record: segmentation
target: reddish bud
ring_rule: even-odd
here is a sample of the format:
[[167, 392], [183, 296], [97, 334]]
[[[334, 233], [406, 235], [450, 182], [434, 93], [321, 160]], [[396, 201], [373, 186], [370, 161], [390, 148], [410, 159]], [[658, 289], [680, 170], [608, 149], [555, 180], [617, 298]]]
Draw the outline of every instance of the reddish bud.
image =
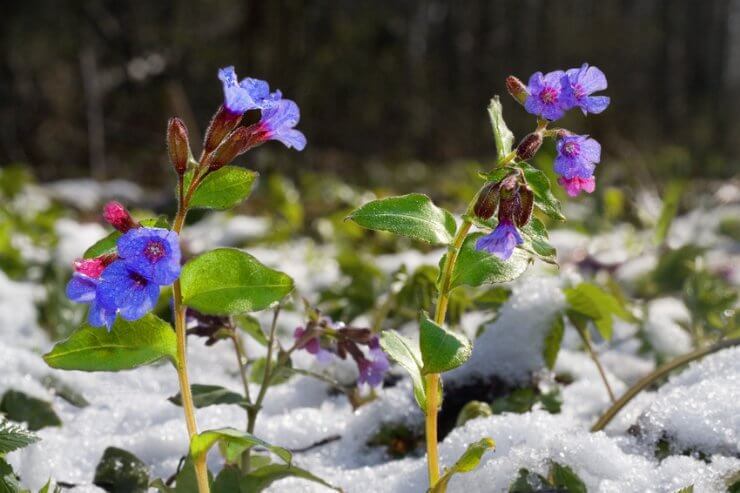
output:
[[80, 273], [92, 278], [98, 278], [102, 273], [105, 267], [102, 261], [96, 258], [94, 259], [79, 259], [74, 262], [74, 271]]
[[517, 78], [513, 76], [508, 76], [506, 79], [506, 86], [507, 90], [512, 97], [522, 105], [525, 103], [526, 99], [529, 94], [526, 86]]
[[518, 159], [524, 161], [531, 159], [541, 147], [543, 140], [543, 136], [541, 132], [533, 132], [524, 137], [518, 145], [516, 149], [516, 154]]
[[204, 143], [204, 152], [209, 153], [218, 147], [230, 132], [238, 126], [242, 118], [241, 114], [232, 113], [221, 106], [214, 116], [206, 132]]
[[167, 137], [167, 143], [169, 159], [176, 172], [180, 175], [184, 174], [187, 167], [188, 161], [191, 153], [189, 145], [187, 128], [182, 120], [176, 117], [172, 117], [168, 122]]
[[103, 215], [106, 222], [107, 222], [117, 230], [124, 233], [131, 229], [140, 227], [141, 225], [135, 221], [134, 221], [129, 212], [123, 205], [115, 201], [111, 201], [104, 206]]
[[498, 205], [499, 199], [499, 193], [500, 183], [488, 182], [479, 193], [473, 210], [476, 217], [486, 220], [492, 217]]
[[239, 155], [243, 153], [249, 148], [249, 144], [252, 133], [247, 127], [239, 127], [230, 134], [215, 150], [209, 161], [209, 170], [214, 171], [230, 163]]
[[534, 205], [534, 195], [532, 190], [527, 185], [522, 185], [519, 189], [519, 209], [515, 216], [516, 225], [523, 228], [530, 220]]

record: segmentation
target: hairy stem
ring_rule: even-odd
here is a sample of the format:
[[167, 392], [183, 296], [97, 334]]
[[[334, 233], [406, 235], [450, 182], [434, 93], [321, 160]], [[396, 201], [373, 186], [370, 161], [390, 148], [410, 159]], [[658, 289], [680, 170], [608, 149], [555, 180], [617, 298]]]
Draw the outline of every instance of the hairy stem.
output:
[[[425, 424], [428, 470], [430, 489], [438, 482], [440, 475], [437, 436], [437, 421], [440, 398], [439, 391], [440, 373], [425, 375], [425, 382], [427, 397], [425, 415]], [[459, 251], [472, 224], [469, 220], [465, 220], [460, 227], [447, 254], [443, 268], [438, 299], [435, 314], [435, 323], [442, 326], [445, 321], [449, 299], [449, 291], [452, 273], [457, 260]]]
[[620, 410], [640, 392], [675, 369], [690, 362], [726, 348], [740, 345], [740, 338], [735, 338], [721, 341], [711, 346], [699, 349], [671, 360], [640, 380], [625, 392], [598, 420], [591, 429], [592, 432], [601, 431], [607, 426]]
[[[173, 285], [173, 293], [174, 313], [178, 360], [176, 368], [177, 372], [188, 434], [190, 440], [198, 433], [198, 429], [195, 416], [195, 407], [193, 401], [187, 366], [187, 339], [185, 317], [185, 307], [183, 307], [180, 281], [178, 278]], [[187, 212], [188, 200], [194, 188], [195, 178], [187, 196], [183, 196], [183, 180], [181, 175], [178, 179], [178, 196], [179, 204], [178, 211], [173, 224], [173, 230], [179, 235], [182, 230]], [[210, 493], [205, 455], [202, 454], [194, 459], [194, 463], [199, 493]]]

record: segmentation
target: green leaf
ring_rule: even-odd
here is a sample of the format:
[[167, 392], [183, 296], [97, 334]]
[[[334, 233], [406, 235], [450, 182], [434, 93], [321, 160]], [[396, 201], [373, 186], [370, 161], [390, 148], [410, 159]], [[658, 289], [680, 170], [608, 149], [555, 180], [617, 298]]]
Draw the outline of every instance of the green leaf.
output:
[[241, 475], [240, 470], [236, 467], [226, 465], [216, 477], [211, 487], [211, 493], [240, 493], [240, 485]]
[[469, 340], [463, 335], [449, 330], [438, 325], [425, 316], [421, 321], [420, 334], [420, 347], [423, 363], [422, 372], [426, 374], [433, 373], [440, 373], [451, 370], [460, 366], [468, 360], [472, 351], [472, 346]]
[[367, 229], [385, 231], [433, 244], [450, 244], [456, 231], [456, 222], [451, 213], [434, 205], [428, 197], [422, 194], [409, 194], [407, 195], [386, 198], [369, 202], [352, 212], [347, 218]]
[[[292, 375], [290, 360], [289, 359], [286, 366], [281, 365], [279, 369], [276, 370], [276, 363], [274, 360], [271, 367], [270, 381], [270, 385], [278, 385], [286, 382]], [[256, 383], [262, 383], [264, 379], [267, 358], [261, 357], [253, 362], [249, 376], [250, 381]]]
[[520, 230], [525, 241], [521, 248], [534, 254], [543, 261], [554, 264], [557, 264], [556, 257], [557, 253], [555, 248], [549, 242], [549, 237], [546, 229], [542, 222], [535, 217], [532, 217], [529, 223], [522, 228]]
[[494, 96], [491, 100], [488, 109], [489, 116], [491, 121], [497, 152], [497, 157], [499, 161], [507, 156], [511, 152], [514, 140], [514, 136], [507, 126], [503, 118], [501, 101], [498, 96]]
[[[122, 235], [119, 231], [113, 231], [90, 247], [84, 252], [83, 257], [87, 259], [109, 254], [116, 252], [118, 238]], [[141, 221], [141, 224], [146, 227], [169, 228], [169, 224], [166, 216], [160, 216], [156, 218], [148, 218]]]
[[542, 171], [526, 163], [518, 163], [517, 165], [523, 170], [525, 178], [529, 186], [532, 190], [535, 196], [535, 205], [551, 218], [562, 221], [566, 218], [562, 214], [560, 203], [552, 193], [549, 179]]
[[46, 375], [40, 382], [48, 389], [53, 390], [55, 394], [74, 406], [80, 408], [88, 407], [89, 403], [82, 394], [81, 394], [68, 385], [52, 375]]
[[342, 492], [342, 490], [334, 486], [304, 469], [291, 465], [270, 464], [255, 470], [251, 472], [242, 479], [241, 484], [241, 493], [256, 493], [262, 491], [274, 482], [287, 477], [296, 477], [308, 480], [322, 485], [333, 490]]
[[521, 249], [516, 249], [510, 258], [505, 261], [490, 253], [476, 250], [475, 245], [478, 239], [485, 234], [481, 233], [474, 233], [467, 236], [459, 252], [457, 261], [452, 273], [450, 285], [450, 291], [462, 285], [477, 286], [484, 284], [490, 284], [507, 282], [516, 279], [525, 271], [529, 263], [529, 255]]
[[194, 458], [207, 453], [210, 448], [219, 442], [233, 443], [250, 447], [259, 446], [269, 450], [289, 464], [292, 459], [292, 453], [285, 448], [272, 445], [260, 439], [249, 433], [232, 428], [220, 428], [222, 429], [208, 430], [200, 433], [191, 439], [190, 448], [190, 456]]
[[96, 468], [93, 484], [111, 493], [125, 492], [130, 493], [144, 493], [148, 492], [149, 476], [148, 467], [139, 459], [128, 451], [114, 447], [107, 447]]
[[[227, 404], [234, 404], [242, 406], [246, 403], [245, 398], [240, 394], [229, 390], [220, 386], [214, 385], [192, 384], [191, 389], [193, 399], [193, 403], [196, 408], [201, 408], [214, 405]], [[182, 400], [181, 393], [179, 392], [175, 395], [167, 399], [177, 406], [182, 406]]]
[[572, 469], [565, 465], [561, 465], [557, 463], [552, 463], [550, 474], [552, 477], [554, 482], [553, 486], [561, 488], [570, 493], [587, 493], [587, 489], [584, 483]]
[[686, 182], [682, 180], [672, 180], [667, 186], [663, 198], [663, 205], [655, 230], [654, 243], [657, 245], [663, 243], [669, 231], [672, 222], [677, 213], [681, 198], [686, 188]]
[[4, 414], [6, 418], [12, 421], [26, 423], [29, 430], [34, 431], [51, 426], [61, 426], [62, 422], [53, 409], [50, 403], [30, 396], [22, 392], [14, 390], [7, 390], [3, 396], [2, 401], [0, 401], [0, 412]]
[[616, 316], [626, 321], [635, 321], [633, 315], [627, 311], [620, 300], [611, 294], [605, 291], [597, 285], [589, 283], [581, 283], [575, 287], [566, 289], [565, 292], [566, 300], [571, 310], [593, 320], [596, 327], [599, 332], [604, 339], [610, 339], [612, 334], [612, 315]]
[[268, 339], [262, 330], [261, 325], [257, 319], [250, 315], [244, 314], [233, 317], [237, 327], [249, 335], [257, 342], [263, 346], [268, 346]]
[[552, 486], [547, 479], [540, 475], [529, 471], [525, 468], [521, 468], [518, 472], [517, 478], [511, 483], [508, 492], [511, 493], [535, 493], [546, 490], [548, 486]]
[[53, 491], [51, 488], [52, 488], [52, 481], [50, 478], [45, 485], [40, 489], [38, 493], [63, 493], [63, 492], [62, 488], [58, 485], [54, 485]]
[[489, 182], [495, 183], [499, 183], [506, 177], [514, 171], [511, 167], [499, 167], [487, 172], [479, 172], [479, 176]]
[[240, 250], [229, 248], [218, 248], [189, 261], [183, 268], [181, 274], [182, 295], [185, 304], [207, 314], [237, 314], [261, 310], [280, 300], [294, 289], [293, 281], [288, 275], [265, 266], [252, 256]]
[[[225, 166], [220, 169], [207, 175], [195, 191], [190, 202], [191, 207], [196, 208], [217, 209], [222, 210], [234, 207], [243, 201], [251, 194], [255, 181], [258, 176], [257, 172], [234, 166]], [[192, 179], [192, 171], [185, 175], [185, 185], [186, 191]]]
[[0, 493], [25, 493], [20, 483], [11, 466], [4, 459], [0, 457]]
[[136, 321], [126, 321], [119, 317], [110, 332], [104, 329], [92, 327], [86, 324], [74, 332], [66, 339], [56, 344], [51, 352], [44, 355], [45, 362], [53, 368], [68, 370], [97, 371], [115, 371], [126, 370], [153, 363], [164, 358], [175, 364], [177, 360], [176, 339], [175, 332], [169, 324], [151, 313]]
[[543, 353], [543, 358], [547, 367], [551, 370], [553, 369], [558, 355], [565, 330], [564, 320], [563, 319], [562, 314], [558, 313], [556, 316], [546, 334], [544, 342]]
[[465, 404], [458, 414], [455, 425], [457, 427], [464, 425], [468, 421], [478, 418], [491, 416], [493, 414], [491, 407], [488, 403], [475, 400], [472, 400]]
[[2, 455], [29, 445], [40, 440], [38, 437], [24, 428], [9, 422], [0, 416], [0, 455]]
[[397, 332], [392, 330], [386, 330], [381, 333], [380, 345], [386, 354], [408, 372], [412, 380], [415, 399], [422, 411], [426, 408], [426, 394], [424, 382], [422, 375], [422, 358], [418, 348], [415, 344]]
[[452, 476], [457, 473], [466, 473], [471, 471], [478, 467], [482, 457], [485, 452], [495, 447], [495, 442], [489, 438], [483, 438], [477, 442], [470, 444], [466, 450], [452, 467], [446, 471], [444, 475], [439, 480], [429, 491], [431, 493], [444, 493]]

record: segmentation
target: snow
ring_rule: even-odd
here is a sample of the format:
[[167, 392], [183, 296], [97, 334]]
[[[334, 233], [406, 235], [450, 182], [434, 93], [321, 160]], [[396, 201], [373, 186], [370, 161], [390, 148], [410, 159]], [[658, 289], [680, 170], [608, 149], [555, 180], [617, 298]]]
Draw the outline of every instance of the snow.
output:
[[[692, 484], [696, 493], [724, 492], [724, 480], [740, 468], [740, 348], [722, 350], [684, 368], [658, 390], [641, 392], [603, 432], [591, 433], [587, 430], [611, 403], [597, 371], [572, 327], [568, 326], [554, 373], [571, 375], [573, 382], [561, 388], [562, 411], [554, 416], [542, 410], [474, 419], [453, 430], [440, 445], [442, 464], [451, 465], [469, 444], [487, 435], [496, 441], [496, 451], [486, 453], [478, 470], [453, 478], [449, 492], [505, 492], [521, 467], [544, 475], [551, 460], [572, 467], [593, 493], [672, 492]], [[45, 294], [38, 284], [10, 280], [0, 271], [0, 329], [4, 334], [0, 352], [0, 394], [11, 387], [51, 402], [64, 426], [40, 430], [41, 442], [7, 456], [26, 485], [36, 492], [50, 477], [80, 485], [74, 491], [82, 493], [102, 492], [91, 483], [94, 469], [106, 446], [117, 446], [129, 450], [151, 466], [152, 477], [169, 477], [188, 447], [181, 409], [166, 400], [178, 391], [175, 372], [167, 363], [119, 373], [62, 372], [48, 368], [38, 356], [52, 345], [37, 322], [37, 305]], [[400, 371], [397, 385], [379, 390], [378, 399], [354, 411], [344, 396], [330, 394], [327, 384], [301, 375], [270, 389], [255, 434], [278, 445], [300, 449], [337, 434], [341, 439], [294, 455], [296, 463], [351, 493], [425, 491], [427, 466], [421, 452], [393, 461], [382, 448], [367, 446], [367, 441], [385, 424], [401, 424], [418, 431], [423, 427], [423, 417], [413, 400], [409, 379]], [[491, 312], [468, 312], [462, 319], [463, 328], [471, 337], [482, 323], [485, 327], [467, 364], [445, 375], [447, 385], [495, 375], [513, 384], [529, 383], [534, 376], [550, 382], [553, 375], [543, 368], [542, 345], [544, 335], [565, 303], [561, 288], [581, 278], [568, 261], [578, 261], [585, 251], [616, 267], [616, 278], [629, 283], [651, 268], [657, 258], [649, 245], [651, 238], [626, 226], [594, 239], [571, 231], [555, 231], [551, 237], [561, 250], [562, 267], [555, 276], [538, 267], [510, 285], [512, 294], [490, 323]], [[248, 251], [264, 263], [293, 275], [300, 295], [312, 297], [323, 287], [343, 281], [332, 249], [305, 238], [275, 245], [258, 242], [270, 228], [263, 218], [216, 213], [190, 228], [186, 240], [193, 253], [220, 245], [240, 246], [255, 241]], [[612, 388], [618, 394], [655, 367], [654, 355], [641, 353], [640, 325], [615, 320], [613, 342], [596, 344]], [[682, 301], [667, 296], [645, 304], [643, 329], [654, 349], [665, 358], [691, 351], [691, 340], [682, 325], [690, 316]], [[191, 381], [241, 390], [231, 347], [223, 341], [210, 348], [191, 338], [188, 351]], [[55, 264], [67, 266], [106, 231], [101, 225], [61, 219], [55, 227], [60, 238], [53, 255]], [[82, 208], [127, 189], [115, 184], [87, 190], [87, 182], [68, 182], [49, 186], [56, 197], [78, 197]], [[213, 406], [196, 411], [200, 429], [245, 425], [245, 412], [237, 406]], [[377, 257], [377, 264], [385, 272], [437, 263], [441, 250], [423, 253], [411, 250]], [[72, 387], [91, 403], [85, 408], [75, 408], [41, 383], [49, 374]], [[303, 480], [287, 479], [275, 484], [270, 491], [317, 492], [326, 490]], [[670, 231], [676, 241], [683, 241], [686, 229], [696, 226], [713, 213], [707, 209], [702, 216], [679, 218]], [[301, 314], [284, 310], [278, 325], [282, 339], [289, 342], [293, 328], [301, 323]], [[356, 368], [347, 363], [325, 368], [341, 381], [353, 378]], [[667, 436], [674, 454], [661, 461], [654, 457], [655, 443]], [[296, 367], [322, 370], [309, 354], [297, 351], [294, 361]], [[728, 259], [734, 258], [725, 241], [714, 236], [715, 221], [706, 236]], [[264, 347], [248, 341], [247, 352], [255, 358], [264, 354]], [[209, 466], [220, 468], [217, 453], [209, 455]], [[415, 323], [400, 329], [415, 337]], [[738, 212], [730, 206], [723, 206], [722, 215]], [[265, 312], [258, 315], [266, 323], [272, 314]], [[637, 424], [638, 435], [627, 431]]]

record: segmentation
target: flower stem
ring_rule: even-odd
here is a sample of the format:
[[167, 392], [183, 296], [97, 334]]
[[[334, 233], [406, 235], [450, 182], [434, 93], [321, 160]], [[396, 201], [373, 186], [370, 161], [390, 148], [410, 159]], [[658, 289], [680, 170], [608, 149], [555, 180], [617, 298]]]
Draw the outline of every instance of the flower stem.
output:
[[610, 399], [613, 404], [616, 400], [615, 395], [607, 379], [606, 374], [600, 361], [592, 346], [588, 333], [584, 327], [577, 327], [578, 332], [586, 348], [598, 371], [605, 386]]
[[740, 338], [735, 338], [721, 341], [711, 346], [698, 349], [694, 351], [676, 358], [666, 363], [651, 373], [644, 377], [629, 389], [601, 416], [591, 429], [592, 432], [601, 431], [606, 427], [621, 409], [639, 393], [646, 388], [650, 386], [655, 382], [677, 368], [690, 362], [726, 348], [740, 345]]
[[[425, 382], [427, 397], [425, 415], [426, 421], [425, 426], [429, 483], [431, 489], [439, 480], [440, 474], [437, 437], [437, 425], [438, 409], [440, 401], [439, 386], [441, 376], [437, 373], [425, 375]], [[435, 315], [435, 323], [441, 326], [445, 322], [449, 298], [449, 291], [452, 274], [461, 247], [467, 234], [473, 224], [467, 218], [460, 227], [448, 252], [444, 263]]]
[[[185, 319], [185, 307], [183, 307], [180, 281], [178, 278], [173, 285], [173, 293], [174, 313], [178, 360], [176, 366], [188, 434], [190, 441], [198, 432], [195, 414], [195, 407], [193, 401], [187, 366], [187, 339]], [[208, 481], [208, 474], [205, 453], [193, 459], [199, 493], [210, 493], [210, 487]], [[179, 177], [178, 185], [179, 193], [179, 204], [178, 211], [173, 224], [173, 230], [179, 235], [182, 230], [187, 212], [188, 199], [190, 195], [183, 197], [182, 177]], [[194, 190], [193, 183], [189, 190]]]

